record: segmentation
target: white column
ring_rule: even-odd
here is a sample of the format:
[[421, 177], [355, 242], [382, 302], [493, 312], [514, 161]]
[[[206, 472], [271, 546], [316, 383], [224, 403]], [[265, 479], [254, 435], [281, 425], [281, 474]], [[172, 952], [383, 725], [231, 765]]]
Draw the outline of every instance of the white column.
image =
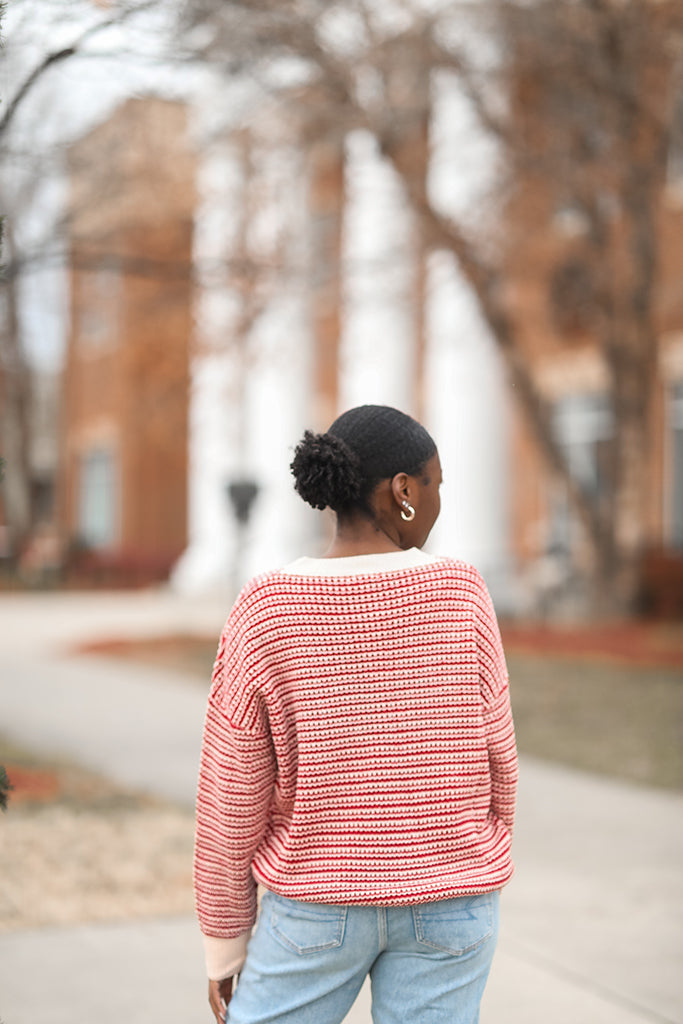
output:
[[[499, 594], [504, 590], [508, 551], [509, 507], [508, 484], [508, 393], [500, 354], [479, 311], [476, 299], [451, 253], [436, 252], [429, 261], [427, 295], [427, 423], [439, 446], [444, 475], [441, 516], [429, 542], [430, 549], [463, 558], [476, 565]], [[496, 217], [489, 198], [495, 172], [495, 150], [483, 135], [453, 76], [443, 75], [434, 77], [429, 192], [433, 205], [471, 230], [480, 244], [484, 243]]]
[[344, 307], [340, 367], [340, 411], [361, 404], [389, 404], [411, 413], [413, 405], [414, 347], [414, 296], [415, 244], [412, 214], [407, 204], [401, 183], [395, 171], [379, 153], [374, 138], [366, 132], [355, 132], [348, 139], [346, 157], [346, 197], [343, 238]]
[[236, 242], [239, 220], [235, 214], [241, 207], [244, 186], [240, 154], [228, 144], [211, 148], [198, 171], [198, 202], [194, 238], [194, 259], [196, 268], [195, 333], [191, 371], [188, 460], [188, 547], [175, 566], [172, 577], [173, 585], [184, 591], [231, 590], [231, 573], [234, 527], [225, 487], [234, 472], [239, 422], [239, 356], [233, 336], [239, 313], [238, 303], [228, 286], [226, 263]]
[[264, 292], [263, 308], [252, 329], [248, 344], [249, 358], [242, 399], [245, 428], [241, 468], [259, 485], [259, 493], [244, 537], [238, 567], [243, 580], [263, 570], [279, 567], [302, 553], [315, 553], [316, 517], [295, 493], [290, 468], [294, 448], [305, 428], [311, 425], [312, 343], [305, 277], [307, 216], [306, 187], [301, 154], [289, 146], [267, 146], [254, 155], [259, 175], [259, 214], [250, 220], [249, 247], [251, 254], [273, 264], [272, 276], [262, 281]]
[[295, 492], [290, 469], [294, 448], [310, 421], [311, 389], [311, 361], [309, 327], [301, 294], [279, 295], [262, 319], [254, 339], [255, 365], [248, 378], [245, 396], [247, 422], [245, 463], [260, 489], [245, 539], [245, 548], [242, 558], [242, 574], [246, 578], [265, 570], [278, 567], [302, 554], [315, 554], [317, 530], [315, 515]]
[[428, 341], [426, 374], [428, 426], [438, 444], [444, 477], [442, 488], [442, 513], [429, 541], [430, 550], [469, 560], [489, 579], [498, 579], [505, 568], [507, 553], [508, 507], [507, 391], [498, 354], [482, 321], [470, 290], [457, 270], [452, 257], [445, 253], [435, 253], [430, 261], [428, 271]]

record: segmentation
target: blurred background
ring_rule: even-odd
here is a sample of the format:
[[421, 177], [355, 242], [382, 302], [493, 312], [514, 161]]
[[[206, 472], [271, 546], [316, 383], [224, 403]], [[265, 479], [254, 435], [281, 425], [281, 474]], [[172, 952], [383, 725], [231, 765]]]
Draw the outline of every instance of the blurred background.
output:
[[[683, 9], [680, 0], [569, 0], [528, 2], [416, 0], [14, 0], [2, 14], [0, 211], [4, 216], [0, 310], [0, 612], [0, 757], [14, 786], [3, 826], [11, 868], [0, 883], [0, 928], [14, 943], [2, 948], [13, 1024], [41, 1012], [22, 982], [31, 964], [55, 953], [32, 929], [60, 926], [60, 948], [80, 958], [92, 936], [72, 930], [84, 922], [180, 920], [179, 933], [116, 932], [111, 962], [140, 940], [172, 950], [166, 964], [197, 942], [190, 923], [191, 808], [203, 709], [218, 633], [236, 590], [250, 575], [326, 549], [332, 519], [306, 508], [293, 491], [288, 463], [304, 428], [324, 430], [343, 409], [366, 402], [393, 404], [422, 420], [437, 440], [444, 471], [442, 514], [427, 547], [477, 564], [489, 585], [503, 624], [523, 770], [518, 889], [511, 888], [512, 927], [487, 1020], [609, 1024], [682, 1021], [681, 931], [660, 922], [681, 893], [683, 740]], [[550, 929], [548, 906], [565, 890], [564, 939]], [[660, 935], [656, 956], [633, 962], [642, 933]], [[115, 1018], [150, 1020], [144, 999]], [[192, 975], [186, 1021], [200, 1019]], [[647, 848], [626, 823], [647, 822]], [[73, 1021], [74, 996], [63, 995], [63, 1020]], [[597, 930], [591, 946], [582, 929], [589, 914]], [[516, 1016], [507, 1004], [521, 977]]]
[[396, 405], [423, 420], [438, 441], [445, 469], [444, 510], [430, 547], [477, 563], [502, 607], [514, 613], [573, 616], [683, 613], [683, 57], [680, 3], [372, 3], [105, 3], [17, 0], [4, 16], [1, 198], [5, 224], [1, 351], [3, 486], [2, 585], [128, 585], [168, 579], [182, 590], [232, 589], [247, 576], [324, 544], [325, 520], [307, 515], [292, 492], [287, 465], [303, 428], [324, 429], [343, 408], [369, 401]]

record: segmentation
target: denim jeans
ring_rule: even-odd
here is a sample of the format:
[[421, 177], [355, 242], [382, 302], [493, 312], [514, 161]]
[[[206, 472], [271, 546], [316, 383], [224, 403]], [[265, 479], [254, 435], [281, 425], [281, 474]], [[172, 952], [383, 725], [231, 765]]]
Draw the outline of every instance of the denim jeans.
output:
[[498, 932], [499, 892], [495, 892], [410, 906], [375, 907], [326, 905], [290, 900], [268, 892], [263, 897], [260, 916], [248, 948], [246, 963], [227, 1011], [226, 1024], [340, 1024], [352, 1005], [367, 975], [371, 977], [373, 1024], [478, 1024], [479, 1006], [492, 960]]

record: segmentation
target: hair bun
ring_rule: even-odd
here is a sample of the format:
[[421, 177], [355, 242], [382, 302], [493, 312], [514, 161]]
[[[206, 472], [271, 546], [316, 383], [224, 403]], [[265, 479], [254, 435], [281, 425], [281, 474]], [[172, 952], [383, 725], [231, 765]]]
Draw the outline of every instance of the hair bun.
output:
[[296, 448], [290, 468], [295, 479], [295, 489], [304, 500], [313, 507], [321, 510], [328, 507], [336, 511], [350, 507], [360, 500], [362, 488], [362, 477], [359, 458], [345, 442], [329, 433], [317, 434], [307, 430]]

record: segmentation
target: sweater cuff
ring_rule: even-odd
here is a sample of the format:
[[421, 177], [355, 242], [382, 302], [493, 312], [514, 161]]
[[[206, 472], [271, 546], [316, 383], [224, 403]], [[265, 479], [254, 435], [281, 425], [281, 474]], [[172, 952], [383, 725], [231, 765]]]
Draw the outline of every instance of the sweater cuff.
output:
[[252, 931], [249, 930], [234, 938], [225, 938], [203, 935], [207, 973], [209, 980], [221, 980], [240, 972], [245, 961], [247, 944]]

